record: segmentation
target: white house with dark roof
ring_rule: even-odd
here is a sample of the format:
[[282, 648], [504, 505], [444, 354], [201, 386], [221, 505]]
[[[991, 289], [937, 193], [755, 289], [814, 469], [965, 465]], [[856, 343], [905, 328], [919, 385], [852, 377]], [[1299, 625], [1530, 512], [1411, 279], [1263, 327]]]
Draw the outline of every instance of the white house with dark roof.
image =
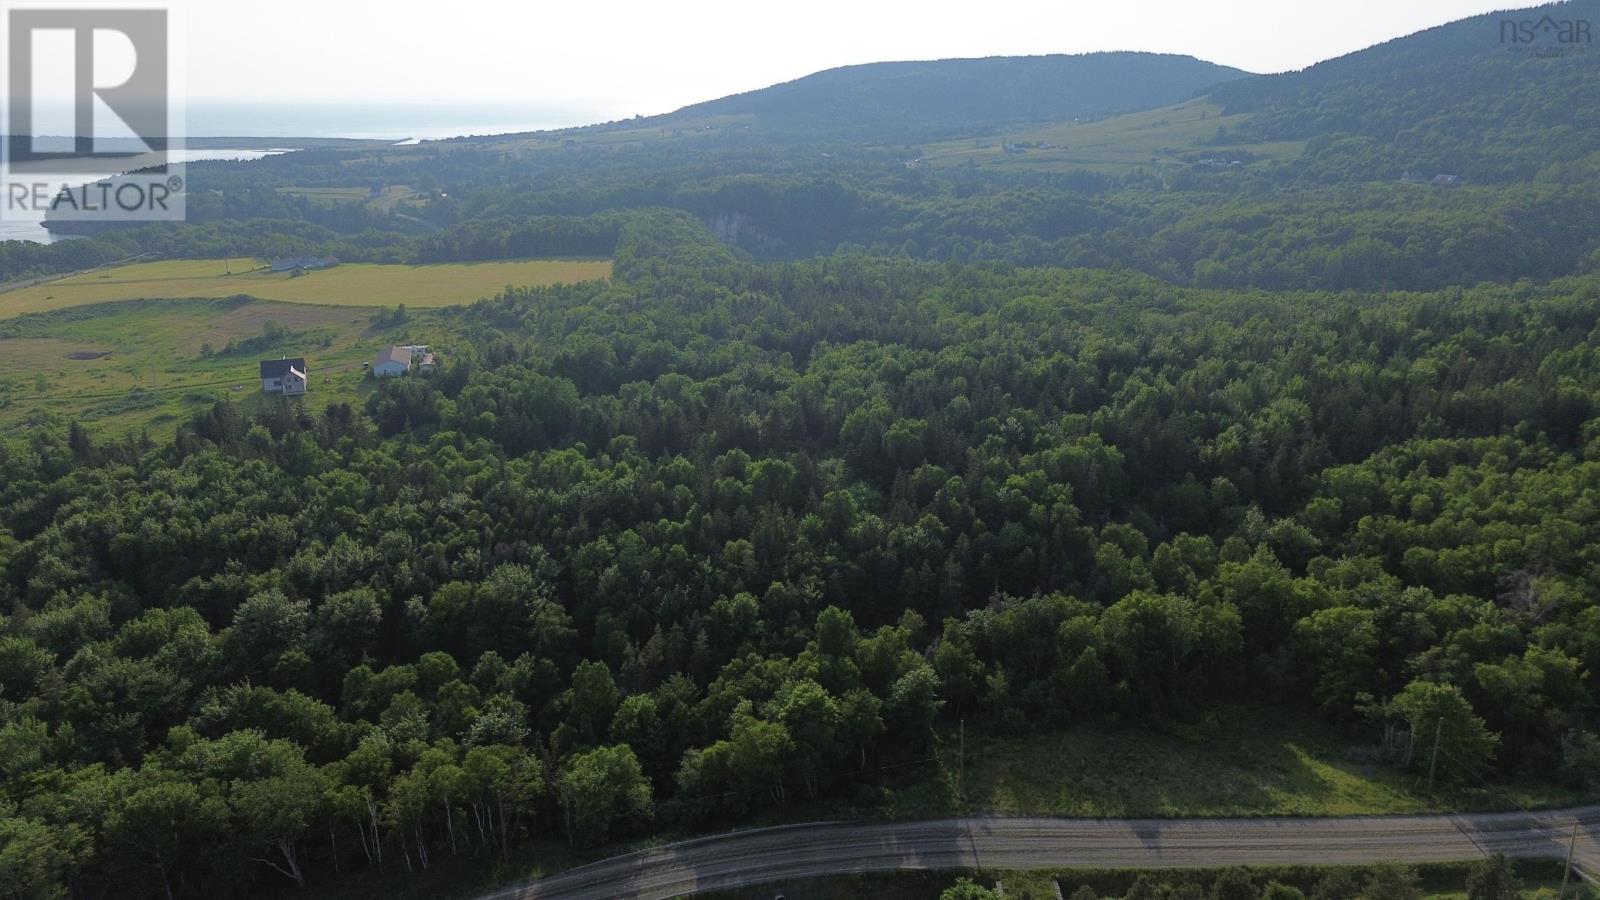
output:
[[293, 396], [306, 394], [308, 382], [307, 372], [308, 368], [304, 358], [283, 358], [276, 360], [265, 360], [260, 362], [260, 374], [263, 392]]
[[395, 346], [388, 349], [379, 354], [372, 366], [372, 371], [375, 377], [381, 378], [405, 375], [409, 373], [412, 365], [412, 353], [408, 348]]
[[339, 265], [339, 260], [335, 257], [317, 257], [308, 255], [274, 260], [270, 262], [269, 269], [274, 272], [301, 271], [331, 268]]

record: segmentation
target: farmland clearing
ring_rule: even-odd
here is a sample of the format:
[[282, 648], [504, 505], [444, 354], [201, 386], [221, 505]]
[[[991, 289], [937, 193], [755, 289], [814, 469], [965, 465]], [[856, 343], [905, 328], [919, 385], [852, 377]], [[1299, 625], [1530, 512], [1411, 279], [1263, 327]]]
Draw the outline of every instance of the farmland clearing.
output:
[[139, 263], [82, 273], [0, 294], [0, 320], [28, 313], [47, 312], [91, 304], [144, 299], [219, 299], [242, 295], [270, 301], [355, 307], [406, 306], [410, 308], [431, 308], [460, 305], [500, 293], [508, 286], [527, 287], [610, 278], [612, 262], [601, 259], [554, 260], [550, 259], [409, 265], [353, 263], [300, 274], [270, 271], [263, 260], [236, 258], [228, 259], [186, 259]]

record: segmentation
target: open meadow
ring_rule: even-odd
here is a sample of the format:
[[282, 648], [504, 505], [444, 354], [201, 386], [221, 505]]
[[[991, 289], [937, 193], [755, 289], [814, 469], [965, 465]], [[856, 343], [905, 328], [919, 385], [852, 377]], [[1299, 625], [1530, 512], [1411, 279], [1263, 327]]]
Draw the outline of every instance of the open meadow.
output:
[[235, 298], [222, 300], [151, 300], [91, 305], [0, 321], [0, 353], [13, 363], [0, 372], [0, 429], [8, 431], [79, 419], [108, 434], [146, 427], [165, 430], [222, 398], [233, 399], [249, 412], [264, 402], [276, 402], [260, 392], [259, 361], [284, 356], [307, 358], [311, 380], [309, 393], [294, 401], [316, 411], [333, 402], [357, 402], [372, 384], [361, 367], [383, 348], [398, 343], [448, 344], [440, 318], [422, 309], [397, 325], [374, 325], [373, 310]]
[[[441, 321], [427, 310], [472, 302], [508, 287], [609, 278], [612, 263], [605, 260], [534, 260], [418, 265], [347, 264], [297, 275], [267, 271], [259, 259], [148, 261], [93, 271], [0, 294], [0, 351], [10, 363], [0, 375], [0, 428], [15, 429], [78, 420], [111, 432], [150, 427], [167, 429], [223, 396], [236, 400], [248, 411], [269, 400], [259, 392], [258, 361], [283, 356], [308, 358], [312, 388], [300, 402], [316, 410], [332, 402], [357, 400], [369, 384], [361, 365], [393, 343], [442, 343]], [[374, 312], [405, 305], [411, 312], [401, 323], [378, 325]]]
[[409, 309], [460, 305], [497, 294], [507, 286], [536, 286], [609, 278], [612, 264], [609, 260], [526, 260], [418, 265], [348, 264], [298, 275], [267, 270], [262, 260], [238, 259], [185, 259], [138, 263], [84, 273], [0, 294], [0, 320], [28, 313], [46, 312], [89, 304], [142, 299], [217, 299], [242, 295], [281, 302], [363, 307], [406, 305]]
[[[1305, 142], [1293, 141], [1247, 144], [1219, 138], [1219, 128], [1232, 130], [1249, 118], [1245, 115], [1223, 116], [1221, 107], [1201, 97], [1175, 105], [1086, 122], [1060, 122], [1022, 127], [990, 138], [954, 140], [928, 145], [922, 159], [936, 167], [973, 164], [1003, 169], [1065, 172], [1080, 169], [1120, 175], [1138, 168], [1158, 168], [1163, 165], [1184, 164], [1183, 156], [1235, 157], [1246, 154], [1255, 159], [1288, 159], [1301, 155]], [[1027, 145], [1007, 153], [1007, 145]]]
[[398, 204], [415, 196], [415, 190], [405, 185], [385, 185], [375, 193], [372, 188], [360, 186], [293, 186], [276, 188], [277, 192], [291, 197], [302, 198], [321, 204], [333, 204], [356, 203], [384, 212], [392, 212]]

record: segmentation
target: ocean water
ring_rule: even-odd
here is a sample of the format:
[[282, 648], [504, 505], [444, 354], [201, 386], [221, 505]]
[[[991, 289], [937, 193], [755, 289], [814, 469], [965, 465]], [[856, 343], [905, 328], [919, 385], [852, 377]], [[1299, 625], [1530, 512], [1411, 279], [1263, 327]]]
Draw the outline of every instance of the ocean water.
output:
[[257, 102], [239, 103], [192, 100], [187, 105], [187, 133], [192, 136], [233, 137], [338, 137], [400, 141], [525, 132], [591, 124], [611, 117], [592, 110], [428, 102], [355, 104], [327, 103], [286, 104]]
[[[186, 132], [191, 138], [210, 137], [262, 138], [259, 149], [192, 149], [183, 154], [184, 161], [253, 159], [294, 148], [293, 138], [352, 138], [406, 143], [463, 136], [501, 134], [545, 130], [582, 125], [604, 120], [606, 116], [592, 111], [427, 102], [355, 104], [331, 103], [294, 104], [253, 102], [191, 101], [186, 105]], [[58, 239], [42, 227], [42, 213], [8, 211], [0, 220], [0, 240], [23, 240], [47, 243]], [[67, 182], [81, 185], [88, 179]]]
[[[70, 238], [70, 236], [55, 236], [43, 227], [44, 210], [6, 208], [0, 216], [0, 240], [19, 240], [46, 243]], [[216, 149], [212, 150], [190, 150], [176, 155], [186, 162], [205, 160], [250, 160], [285, 151], [276, 149]], [[91, 182], [96, 179], [80, 178], [62, 179], [63, 183], [75, 186]]]

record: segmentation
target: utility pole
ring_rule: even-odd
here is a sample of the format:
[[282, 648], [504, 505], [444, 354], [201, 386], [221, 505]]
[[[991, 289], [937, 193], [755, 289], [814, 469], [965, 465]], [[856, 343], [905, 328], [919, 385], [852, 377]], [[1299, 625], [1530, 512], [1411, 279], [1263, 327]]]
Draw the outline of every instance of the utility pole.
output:
[[1573, 826], [1563, 872], [1563, 879], [1557, 900], [1565, 900], [1565, 893], [1571, 871], [1572, 859], [1579, 828], [1579, 822], [1575, 820]]
[[959, 720], [958, 759], [958, 783], [957, 787], [958, 803], [964, 803], [964, 717]]
[[1432, 798], [1434, 785], [1442, 732], [1443, 717], [1441, 716], [1436, 726], [1436, 735], [1430, 765], [1430, 769], [1428, 783], [1428, 796]]

